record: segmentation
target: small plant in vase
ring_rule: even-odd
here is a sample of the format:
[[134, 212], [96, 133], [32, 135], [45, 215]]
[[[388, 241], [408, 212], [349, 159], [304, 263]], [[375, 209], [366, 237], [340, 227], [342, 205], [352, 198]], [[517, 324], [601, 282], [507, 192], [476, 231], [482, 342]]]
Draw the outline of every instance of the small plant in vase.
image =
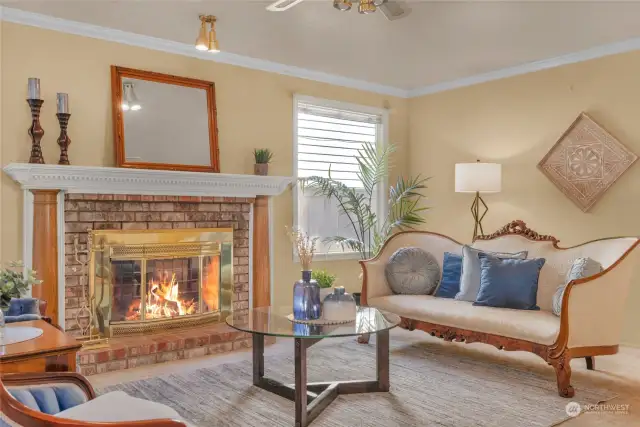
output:
[[316, 280], [320, 288], [320, 297], [322, 302], [326, 296], [333, 292], [332, 288], [334, 283], [336, 279], [336, 275], [331, 274], [325, 270], [316, 270], [312, 272], [312, 279]]
[[254, 169], [254, 174], [264, 176], [268, 175], [268, 166], [272, 159], [273, 153], [268, 149], [254, 149], [254, 156], [255, 160]]
[[302, 272], [302, 279], [298, 281], [294, 284], [293, 295], [293, 315], [295, 320], [312, 320], [319, 319], [321, 315], [321, 311], [320, 288], [317, 281], [312, 278], [311, 264], [316, 250], [317, 237], [310, 237], [308, 234], [297, 229], [290, 229], [286, 227], [287, 233], [297, 252], [301, 264]]

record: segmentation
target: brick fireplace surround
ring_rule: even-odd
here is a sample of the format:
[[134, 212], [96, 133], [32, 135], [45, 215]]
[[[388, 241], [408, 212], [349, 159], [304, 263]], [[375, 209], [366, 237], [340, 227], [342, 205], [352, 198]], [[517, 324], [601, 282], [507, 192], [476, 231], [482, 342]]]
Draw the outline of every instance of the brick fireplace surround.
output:
[[[5, 172], [21, 185], [24, 192], [25, 263], [37, 270], [43, 285], [34, 286], [33, 295], [51, 301], [47, 312], [71, 335], [81, 335], [75, 316], [82, 304], [81, 264], [76, 261], [73, 250], [74, 236], [79, 237], [79, 250], [86, 250], [88, 230], [157, 230], [195, 228], [233, 228], [233, 284], [232, 309], [236, 312], [270, 304], [269, 263], [269, 235], [268, 198], [284, 191], [291, 180], [287, 177], [267, 177], [185, 172], [149, 171], [114, 168], [11, 164], [4, 168]], [[78, 354], [78, 372], [87, 375], [218, 353], [251, 346], [250, 337], [221, 323], [213, 324], [146, 335], [112, 338], [107, 348], [83, 349]], [[86, 261], [87, 255], [82, 254], [80, 260]], [[83, 284], [88, 296], [88, 283]]]
[[[249, 305], [249, 227], [252, 198], [185, 196], [124, 195], [117, 194], [66, 194], [64, 205], [65, 227], [65, 331], [73, 335], [79, 335], [80, 330], [76, 322], [76, 315], [82, 303], [82, 291], [80, 282], [81, 266], [73, 254], [73, 236], [79, 236], [79, 250], [87, 250], [87, 230], [149, 230], [195, 228], [233, 228], [234, 240], [234, 275], [232, 303], [234, 312], [248, 311]], [[210, 354], [250, 345], [250, 340], [225, 325], [215, 325], [183, 331], [176, 331], [144, 337], [114, 338], [109, 349], [85, 350], [80, 352], [79, 369], [85, 375]], [[80, 261], [85, 263], [87, 256], [81, 255]], [[85, 293], [89, 289], [85, 283]]]

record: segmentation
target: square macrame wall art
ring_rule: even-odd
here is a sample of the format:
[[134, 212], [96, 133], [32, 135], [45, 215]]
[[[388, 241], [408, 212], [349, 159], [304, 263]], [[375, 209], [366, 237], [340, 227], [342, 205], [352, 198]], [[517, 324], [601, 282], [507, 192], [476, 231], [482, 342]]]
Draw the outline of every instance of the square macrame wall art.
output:
[[578, 117], [540, 162], [538, 167], [559, 189], [583, 211], [587, 212], [631, 165], [637, 160], [637, 156], [583, 112]]

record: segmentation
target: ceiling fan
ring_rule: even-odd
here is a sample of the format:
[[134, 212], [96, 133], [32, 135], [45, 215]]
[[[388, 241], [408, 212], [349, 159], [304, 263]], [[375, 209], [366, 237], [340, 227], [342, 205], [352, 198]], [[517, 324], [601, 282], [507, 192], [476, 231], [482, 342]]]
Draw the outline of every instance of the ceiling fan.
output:
[[[374, 12], [378, 9], [389, 20], [394, 20], [402, 18], [406, 16], [410, 13], [411, 9], [406, 6], [406, 4], [401, 5], [399, 1], [393, 0], [333, 0], [333, 5], [337, 10], [344, 11], [349, 11], [355, 4], [359, 12], [365, 14]], [[276, 0], [275, 2], [267, 6], [266, 9], [273, 12], [280, 12], [285, 11], [295, 6], [305, 0]]]

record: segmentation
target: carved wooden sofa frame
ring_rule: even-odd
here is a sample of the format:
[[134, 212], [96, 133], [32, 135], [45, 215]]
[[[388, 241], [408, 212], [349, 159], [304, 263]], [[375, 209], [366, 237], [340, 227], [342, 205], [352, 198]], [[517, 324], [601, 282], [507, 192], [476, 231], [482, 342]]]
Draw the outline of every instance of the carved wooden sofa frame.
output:
[[[450, 342], [454, 341], [468, 343], [479, 342], [495, 346], [498, 350], [515, 351], [526, 351], [536, 354], [554, 368], [556, 373], [558, 392], [560, 396], [569, 398], [574, 396], [575, 391], [570, 382], [571, 373], [570, 360], [574, 358], [586, 358], [587, 369], [595, 370], [595, 356], [612, 355], [618, 352], [619, 345], [589, 346], [570, 347], [568, 343], [569, 339], [569, 301], [573, 289], [582, 285], [593, 281], [608, 274], [622, 263], [640, 243], [640, 238], [636, 238], [636, 242], [629, 247], [615, 262], [598, 274], [587, 278], [571, 281], [566, 287], [562, 302], [562, 309], [560, 319], [560, 329], [556, 341], [550, 345], [546, 345], [529, 341], [426, 322], [401, 316], [401, 327], [412, 331], [418, 329]], [[532, 241], [545, 242], [552, 242], [554, 249], [565, 250], [608, 239], [595, 240], [571, 247], [563, 248], [558, 246], [559, 240], [549, 235], [542, 235], [528, 228], [523, 221], [517, 220], [511, 222], [491, 235], [479, 236], [474, 242], [480, 240], [490, 240], [509, 235], [518, 235]], [[384, 249], [395, 235], [385, 243], [377, 256], [369, 260], [360, 261], [363, 273], [363, 281], [361, 299], [361, 305], [367, 305], [367, 264], [376, 260], [384, 253]], [[397, 234], [414, 233], [429, 234], [445, 238], [457, 244], [462, 244], [442, 234], [423, 231], [406, 231]], [[368, 342], [369, 336], [361, 336], [358, 341], [363, 344]]]
[[86, 378], [79, 374], [68, 372], [49, 372], [47, 373], [21, 373], [3, 374], [0, 378], [0, 401], [1, 415], [17, 425], [28, 427], [186, 427], [183, 422], [167, 419], [158, 419], [142, 421], [124, 422], [89, 422], [60, 418], [34, 410], [22, 404], [11, 395], [6, 387], [19, 386], [33, 386], [58, 383], [70, 383], [79, 387], [90, 401], [96, 397], [95, 391]]

